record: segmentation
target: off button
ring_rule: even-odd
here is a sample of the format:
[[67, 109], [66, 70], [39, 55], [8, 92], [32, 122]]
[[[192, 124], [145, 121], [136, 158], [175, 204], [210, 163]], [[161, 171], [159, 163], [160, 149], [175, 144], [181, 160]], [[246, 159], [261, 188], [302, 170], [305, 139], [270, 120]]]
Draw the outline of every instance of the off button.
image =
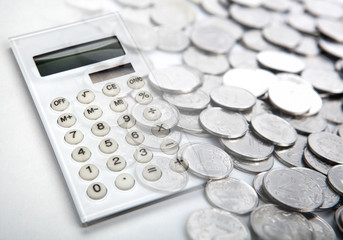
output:
[[53, 110], [58, 111], [63, 111], [69, 107], [69, 102], [66, 98], [62, 97], [58, 97], [58, 98], [53, 99], [50, 104], [50, 106]]

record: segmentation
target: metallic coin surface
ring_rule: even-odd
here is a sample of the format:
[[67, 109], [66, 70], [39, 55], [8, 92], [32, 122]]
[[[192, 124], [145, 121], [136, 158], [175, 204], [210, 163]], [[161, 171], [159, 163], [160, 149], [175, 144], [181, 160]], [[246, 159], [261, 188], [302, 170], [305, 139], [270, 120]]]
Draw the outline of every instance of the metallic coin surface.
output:
[[222, 210], [213, 208], [211, 209], [204, 209], [198, 210], [190, 215], [188, 219], [186, 228], [189, 237], [193, 240], [221, 239], [236, 240], [251, 240], [250, 232], [247, 226], [240, 220], [234, 215]]
[[202, 87], [201, 85], [200, 89], [205, 92], [209, 95], [212, 90], [222, 85], [223, 78], [219, 76], [212, 75], [206, 74], [204, 74], [202, 78], [202, 83], [203, 81]]
[[311, 225], [313, 229], [314, 235], [314, 239], [319, 240], [333, 240], [337, 239], [336, 233], [335, 232], [328, 222], [327, 222], [322, 218], [317, 215], [310, 213], [309, 213], [304, 216], [307, 218]]
[[336, 165], [329, 170], [328, 175], [328, 182], [333, 190], [342, 196], [343, 194], [343, 165]]
[[306, 165], [311, 168], [325, 175], [327, 175], [329, 170], [330, 170], [333, 165], [330, 164], [320, 159], [312, 153], [311, 152], [308, 148], [305, 148], [304, 151], [303, 160]]
[[291, 210], [299, 211], [304, 212], [309, 212], [320, 207], [323, 203], [323, 192], [321, 187], [311, 178], [304, 174], [292, 169], [286, 168], [287, 169], [282, 169], [278, 168], [270, 171], [265, 175], [263, 183], [263, 188], [266, 194], [274, 201]]
[[342, 7], [338, 4], [333, 2], [328, 1], [312, 0], [307, 0], [309, 1], [305, 1], [305, 9], [310, 13], [315, 16], [321, 17], [338, 18], [342, 17], [343, 15], [343, 11]]
[[234, 68], [244, 68], [253, 69], [258, 68], [257, 62], [256, 59], [256, 52], [252, 51], [241, 46], [237, 44], [231, 49], [231, 50], [228, 56], [229, 61], [230, 65]]
[[220, 108], [209, 108], [202, 111], [200, 115], [200, 122], [202, 126], [205, 130], [214, 135], [225, 138], [238, 138], [244, 136], [248, 128], [248, 124], [243, 116], [237, 113], [231, 112], [226, 111]]
[[257, 194], [253, 188], [248, 184], [242, 180], [230, 177], [218, 180], [212, 180], [207, 182], [205, 190], [208, 200], [215, 206], [222, 209], [233, 213], [240, 214], [245, 214], [250, 212], [257, 206], [258, 202], [258, 198]]
[[265, 39], [271, 43], [276, 45], [282, 47], [289, 49], [294, 49], [300, 42], [302, 38], [302, 36], [295, 30], [291, 28], [284, 24], [274, 24], [264, 28], [262, 32]]
[[277, 239], [282, 240], [286, 240], [291, 239], [298, 240], [313, 239], [314, 234], [313, 229], [310, 223], [304, 216], [299, 213], [286, 211], [279, 208], [275, 205], [271, 204], [266, 204], [259, 207], [252, 212], [250, 216], [250, 223], [253, 229], [256, 234], [260, 239], [271, 240]]
[[323, 38], [320, 38], [319, 42], [319, 46], [323, 51], [332, 56], [336, 58], [343, 58], [343, 47], [341, 43], [339, 43], [331, 41], [324, 40]]
[[257, 193], [260, 199], [265, 203], [271, 202], [270, 201], [265, 193], [264, 194], [263, 187], [263, 181], [264, 177], [267, 172], [262, 172], [255, 175], [255, 176], [253, 180], [253, 187]]
[[315, 18], [312, 16], [308, 14], [301, 12], [302, 13], [297, 13], [288, 15], [287, 18], [287, 22], [290, 26], [299, 31], [305, 33], [313, 35], [317, 35], [316, 22]]
[[289, 167], [305, 167], [305, 165], [302, 159], [304, 150], [307, 144], [307, 138], [303, 136], [299, 135], [298, 136], [296, 143], [292, 146], [288, 148], [284, 149], [276, 149], [275, 151], [275, 155], [280, 162]]
[[244, 33], [242, 37], [242, 42], [244, 45], [246, 47], [257, 52], [267, 50], [277, 50], [277, 47], [271, 44], [264, 39], [260, 30], [249, 30]]
[[315, 116], [308, 117], [294, 118], [290, 119], [289, 121], [294, 128], [299, 132], [307, 135], [312, 133], [321, 132], [325, 130], [327, 128], [328, 124], [326, 120], [319, 115], [317, 115]]
[[261, 100], [257, 99], [256, 103], [252, 109], [253, 110], [251, 110], [244, 112], [243, 113], [244, 117], [246, 118], [248, 122], [251, 122], [251, 119], [255, 116], [264, 113], [271, 113], [272, 111], [272, 107], [267, 103]]
[[200, 112], [196, 111], [186, 111], [184, 112], [180, 112], [179, 115], [179, 120], [177, 126], [185, 131], [190, 133], [193, 134], [204, 134], [210, 135], [201, 127], [199, 119]]
[[334, 215], [336, 226], [337, 226], [339, 231], [341, 232], [339, 233], [343, 233], [343, 220], [342, 222], [343, 216], [343, 206], [340, 207], [335, 211], [335, 215]]
[[172, 104], [181, 110], [190, 110], [188, 111], [200, 110], [206, 108], [210, 101], [210, 97], [206, 93], [199, 89], [192, 92], [184, 94], [177, 94], [165, 93], [163, 94], [163, 98], [171, 104]]
[[234, 168], [235, 168], [243, 172], [255, 174], [258, 173], [268, 171], [274, 166], [275, 157], [273, 155], [268, 158], [269, 159], [258, 161], [247, 161], [243, 160], [238, 157], [231, 156], [233, 160]]
[[189, 38], [184, 31], [174, 29], [165, 27], [160, 27], [157, 32], [158, 36], [158, 43], [157, 47], [162, 50], [170, 52], [180, 52], [184, 50], [189, 46], [190, 42]]
[[342, 124], [343, 122], [343, 113], [342, 108], [343, 104], [341, 99], [324, 99], [323, 101], [323, 105], [320, 112], [320, 115], [328, 121], [335, 124]]
[[343, 25], [341, 21], [331, 19], [319, 18], [317, 22], [317, 27], [320, 32], [326, 36], [337, 42], [343, 43]]
[[311, 69], [305, 69], [301, 74], [304, 79], [312, 84], [314, 88], [320, 91], [321, 91], [334, 94], [339, 94], [343, 92], [343, 82], [339, 75], [335, 72], [330, 70], [309, 68]]
[[229, 14], [226, 8], [217, 0], [201, 0], [201, 5], [203, 9], [207, 12], [212, 15], [214, 15], [218, 17], [227, 18]]
[[241, 6], [236, 4], [232, 4], [230, 7], [229, 12], [230, 10], [230, 16], [236, 21], [242, 25], [249, 28], [253, 28], [260, 29], [264, 27], [270, 23], [271, 19], [271, 13], [263, 8], [249, 8]]
[[310, 37], [304, 36], [299, 44], [294, 50], [295, 53], [308, 57], [315, 56], [319, 54], [320, 52], [320, 50], [317, 44], [317, 40], [312, 37]]

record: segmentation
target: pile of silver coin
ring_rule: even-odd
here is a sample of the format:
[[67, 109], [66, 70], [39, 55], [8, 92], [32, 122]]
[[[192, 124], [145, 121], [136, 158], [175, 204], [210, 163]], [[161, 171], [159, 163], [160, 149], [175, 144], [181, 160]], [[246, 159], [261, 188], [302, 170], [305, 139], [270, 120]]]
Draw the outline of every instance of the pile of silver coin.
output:
[[[343, 0], [337, 0], [132, 0], [116, 0], [123, 8], [121, 13], [139, 49], [143, 51], [149, 63], [149, 56], [161, 52], [168, 53], [171, 59], [182, 59], [183, 64], [154, 69], [150, 74], [150, 84], [163, 92], [163, 99], [176, 107], [180, 113], [177, 128], [195, 136], [213, 138], [213, 144], [196, 143], [179, 146], [178, 159], [182, 166], [179, 171], [187, 170], [193, 174], [209, 180], [205, 188], [206, 197], [214, 208], [198, 210], [189, 217], [186, 228], [189, 238], [195, 239], [337, 239], [343, 232], [343, 208], [339, 199], [343, 194], [343, 23]], [[252, 186], [240, 179], [229, 177], [233, 167], [241, 171], [256, 175]], [[335, 212], [332, 226], [314, 212]], [[275, 160], [280, 162], [286, 167], [273, 169]], [[240, 219], [248, 214], [250, 221], [249, 226]]]

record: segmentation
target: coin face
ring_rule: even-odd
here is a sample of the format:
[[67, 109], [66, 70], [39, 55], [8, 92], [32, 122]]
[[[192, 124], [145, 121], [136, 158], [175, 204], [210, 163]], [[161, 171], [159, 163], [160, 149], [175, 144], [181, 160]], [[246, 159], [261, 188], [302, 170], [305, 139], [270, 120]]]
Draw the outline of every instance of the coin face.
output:
[[324, 161], [323, 161], [316, 156], [307, 148], [305, 148], [304, 151], [303, 159], [306, 165], [325, 175], [327, 175], [329, 170], [330, 170], [333, 165], [330, 164]]
[[284, 24], [274, 24], [272, 25], [267, 27], [263, 29], [262, 33], [266, 40], [278, 46], [280, 46], [289, 49], [294, 49], [300, 42], [302, 38], [302, 36], [295, 30], [291, 28]]
[[296, 143], [291, 147], [284, 149], [279, 149], [275, 150], [275, 155], [280, 162], [289, 167], [305, 167], [305, 166], [302, 159], [304, 150], [307, 144], [307, 137], [306, 137], [299, 135], [298, 136]]
[[332, 240], [337, 239], [335, 231], [333, 229], [328, 222], [327, 222], [322, 218], [317, 215], [310, 213], [309, 213], [304, 216], [307, 218], [311, 225], [313, 229], [314, 235], [314, 239], [319, 240]]
[[263, 181], [263, 188], [266, 194], [276, 202], [289, 209], [305, 212], [309, 212], [320, 207], [323, 202], [323, 192], [321, 187], [310, 177], [304, 174], [292, 169], [274, 169], [266, 174]]
[[230, 13], [232, 18], [239, 23], [244, 26], [251, 28], [261, 29], [262, 28], [269, 24], [271, 19], [271, 13], [268, 11], [262, 8], [248, 8], [241, 6], [237, 4], [234, 4], [230, 6]]
[[338, 194], [343, 195], [343, 165], [338, 165], [331, 168], [328, 173], [328, 182], [334, 191], [335, 190]]
[[294, 128], [299, 132], [303, 134], [309, 134], [317, 132], [321, 132], [325, 130], [327, 128], [328, 124], [326, 120], [319, 115], [315, 115], [317, 116], [298, 118], [290, 119], [289, 121]]
[[211, 208], [213, 209], [202, 209], [192, 213], [188, 219], [186, 228], [189, 237], [194, 240], [200, 240], [215, 239], [219, 238], [237, 240], [250, 240], [251, 238], [249, 229], [235, 216], [225, 211], [217, 209]]
[[200, 110], [206, 108], [210, 101], [210, 97], [203, 91], [198, 89], [198, 90], [185, 94], [178, 94], [164, 93], [163, 96], [164, 99], [178, 108], [178, 109], [183, 110], [189, 111]]
[[180, 30], [176, 30], [172, 28], [162, 27], [158, 29], [158, 43], [157, 47], [162, 50], [170, 52], [178, 52], [182, 51], [187, 48], [190, 43], [189, 37], [186, 34], [186, 33]]
[[275, 158], [273, 155], [268, 158], [269, 159], [258, 161], [245, 161], [239, 158], [240, 157], [235, 157], [233, 156], [231, 157], [233, 161], [234, 167], [235, 168], [241, 171], [254, 174], [266, 171], [268, 171], [273, 167], [275, 159]]
[[304, 216], [299, 213], [286, 211], [279, 208], [275, 205], [271, 204], [266, 204], [259, 207], [252, 212], [250, 216], [250, 221], [252, 228], [257, 235], [261, 239], [269, 240], [276, 239], [282, 240], [291, 239], [295, 239], [299, 240], [304, 239], [313, 239], [313, 229], [310, 223]]

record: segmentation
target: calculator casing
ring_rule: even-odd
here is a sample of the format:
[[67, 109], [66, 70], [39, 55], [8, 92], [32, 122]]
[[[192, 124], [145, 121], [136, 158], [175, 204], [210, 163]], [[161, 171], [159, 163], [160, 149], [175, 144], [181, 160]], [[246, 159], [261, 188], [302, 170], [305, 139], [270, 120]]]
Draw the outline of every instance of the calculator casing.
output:
[[[122, 171], [132, 174], [136, 180], [134, 188], [126, 192], [115, 188], [114, 183], [115, 177], [120, 173], [114, 173], [106, 168], [106, 162], [99, 166], [99, 159], [88, 160], [97, 162], [100, 173], [96, 180], [88, 181], [82, 180], [78, 174], [80, 168], [85, 164], [74, 161], [71, 157], [71, 153], [75, 146], [68, 144], [64, 141], [64, 135], [69, 129], [63, 128], [57, 124], [57, 119], [62, 113], [77, 112], [79, 117], [86, 106], [77, 102], [76, 96], [79, 91], [85, 89], [91, 89], [96, 95], [95, 102], [87, 105], [94, 104], [107, 109], [110, 97], [103, 96], [102, 88], [106, 82], [117, 81], [125, 82], [132, 76], [145, 76], [151, 71], [140, 51], [132, 47], [136, 45], [119, 14], [113, 13], [106, 15], [33, 33], [10, 38], [10, 44], [37, 109], [67, 184], [82, 223], [90, 223], [122, 212], [176, 195], [181, 192], [192, 190], [204, 184], [204, 180], [189, 174], [188, 183], [180, 192], [165, 192], [148, 188], [139, 183], [135, 171], [135, 163], [133, 159], [133, 152], [126, 152], [126, 158], [130, 158], [130, 165]], [[126, 54], [122, 56], [50, 75], [42, 78], [32, 57], [75, 45], [84, 43], [116, 35], [122, 45]], [[134, 68], [135, 72], [124, 76], [97, 83], [91, 81], [89, 74], [95, 72], [122, 65], [130, 62]], [[93, 153], [98, 151], [98, 146], [94, 142], [100, 142], [101, 138], [94, 138], [91, 134], [89, 125], [93, 121], [77, 119], [77, 125], [70, 128], [76, 128], [81, 130], [85, 136], [83, 140], [79, 145], [89, 146], [93, 158]], [[91, 200], [86, 193], [87, 187], [94, 182], [102, 182], [107, 188], [107, 194], [102, 200]], [[50, 104], [55, 97], [66, 97], [70, 102], [69, 108], [62, 112], [57, 112], [51, 109]], [[112, 137], [119, 131], [113, 120], [110, 124]], [[182, 143], [189, 142], [193, 137], [182, 132]], [[161, 97], [161, 93], [155, 89], [150, 89], [156, 97]], [[102, 162], [109, 156], [100, 156]], [[130, 47], [123, 43], [122, 38], [125, 38], [125, 43], [129, 43]], [[149, 87], [147, 80], [145, 86]], [[162, 154], [157, 151], [157, 155]]]

